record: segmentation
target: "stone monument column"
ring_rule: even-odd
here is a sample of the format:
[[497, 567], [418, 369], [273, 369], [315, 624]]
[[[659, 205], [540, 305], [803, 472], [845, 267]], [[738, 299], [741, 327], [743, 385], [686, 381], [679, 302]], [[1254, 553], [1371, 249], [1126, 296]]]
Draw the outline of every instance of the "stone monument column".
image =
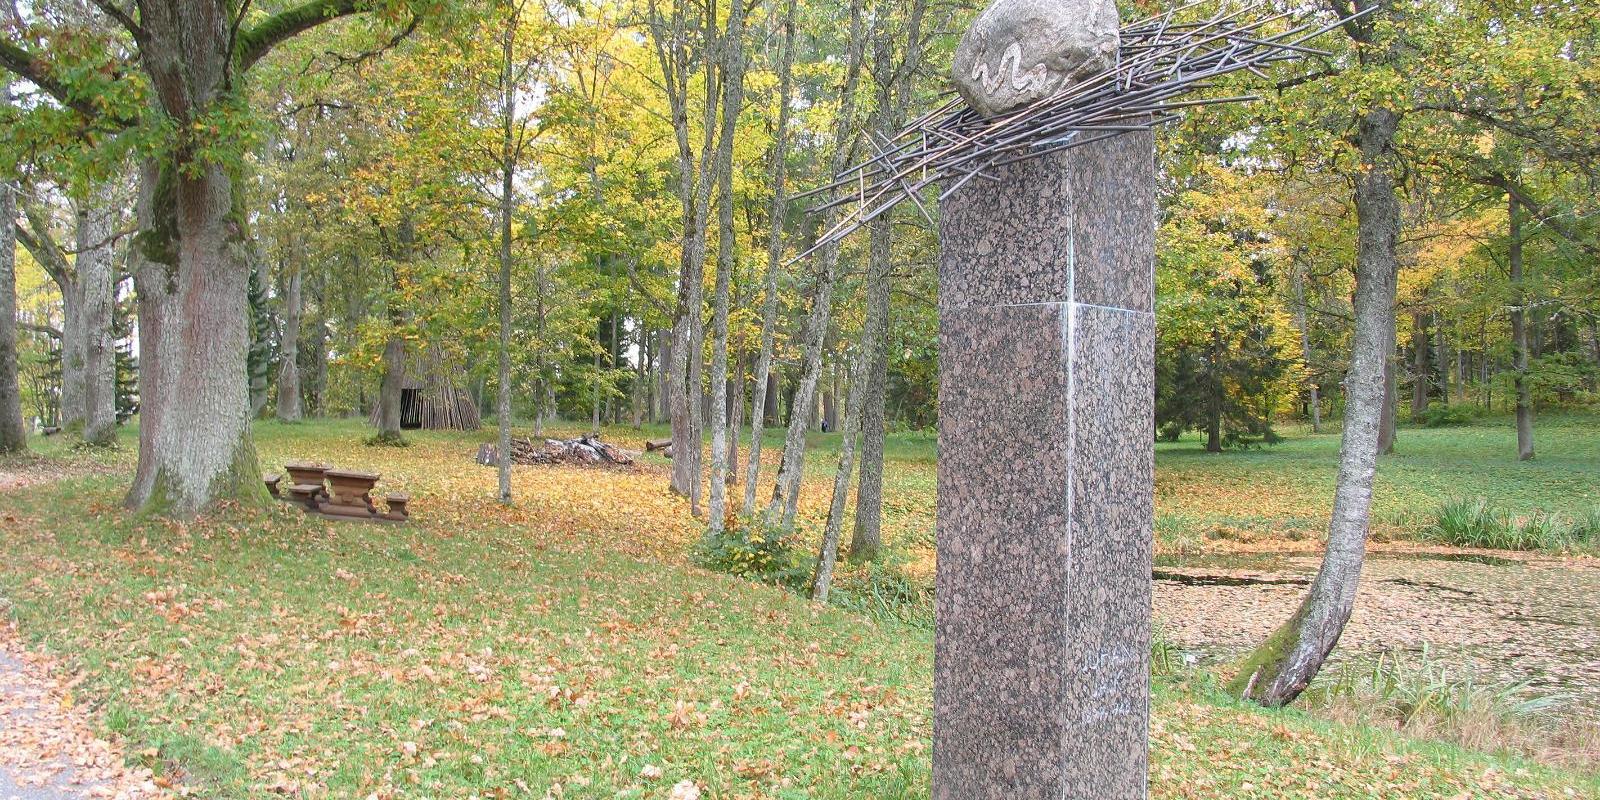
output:
[[997, 168], [993, 180], [973, 179], [940, 205], [940, 379], [934, 724], [932, 795], [935, 800], [1117, 799], [1146, 797], [1153, 495], [1153, 279], [1155, 216], [1153, 134], [1141, 130]]

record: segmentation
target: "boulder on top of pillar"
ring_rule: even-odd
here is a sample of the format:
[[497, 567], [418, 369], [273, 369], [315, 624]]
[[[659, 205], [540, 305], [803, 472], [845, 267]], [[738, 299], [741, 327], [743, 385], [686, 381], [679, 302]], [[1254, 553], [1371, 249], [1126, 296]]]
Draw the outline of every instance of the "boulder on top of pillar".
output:
[[1115, 0], [994, 0], [978, 17], [960, 41], [953, 63], [955, 85], [967, 104], [985, 116], [995, 116], [1032, 103], [1113, 67], [1119, 43], [1119, 18]]

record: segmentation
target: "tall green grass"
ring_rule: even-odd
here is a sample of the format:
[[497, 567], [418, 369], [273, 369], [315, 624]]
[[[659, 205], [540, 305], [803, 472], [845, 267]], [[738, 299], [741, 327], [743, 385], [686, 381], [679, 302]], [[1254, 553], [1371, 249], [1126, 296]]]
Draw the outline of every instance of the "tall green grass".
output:
[[1537, 511], [1518, 516], [1492, 506], [1485, 498], [1448, 499], [1436, 512], [1434, 523], [1423, 532], [1425, 539], [1454, 546], [1519, 551], [1565, 551], [1592, 548], [1600, 544], [1600, 507], [1593, 507], [1573, 516], [1544, 511]]

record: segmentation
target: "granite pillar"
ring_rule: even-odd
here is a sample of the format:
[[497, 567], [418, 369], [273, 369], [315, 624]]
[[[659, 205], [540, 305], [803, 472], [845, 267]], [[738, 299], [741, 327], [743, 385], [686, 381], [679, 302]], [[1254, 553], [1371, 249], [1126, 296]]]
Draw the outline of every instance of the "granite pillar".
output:
[[1153, 372], [1154, 136], [1141, 131], [995, 169], [996, 181], [973, 179], [941, 205], [940, 306], [940, 387], [934, 722], [932, 795], [935, 800], [1146, 798], [1153, 487]]

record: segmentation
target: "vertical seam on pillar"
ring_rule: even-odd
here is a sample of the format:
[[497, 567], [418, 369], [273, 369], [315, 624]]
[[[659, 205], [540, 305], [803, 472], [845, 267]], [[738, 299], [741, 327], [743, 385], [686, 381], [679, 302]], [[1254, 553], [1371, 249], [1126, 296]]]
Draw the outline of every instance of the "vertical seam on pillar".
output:
[[[1067, 594], [1066, 605], [1069, 620], [1077, 610], [1071, 606], [1074, 577], [1074, 515], [1075, 495], [1072, 477], [1075, 469], [1075, 427], [1076, 423], [1075, 402], [1075, 351], [1077, 308], [1075, 288], [1076, 276], [1076, 195], [1071, 191], [1069, 182], [1068, 200], [1069, 210], [1069, 226], [1067, 232], [1067, 300], [1063, 308], [1065, 318], [1060, 323], [1067, 375], [1066, 388], [1066, 422], [1067, 450], [1066, 511], [1065, 517], [1067, 562], [1064, 590]], [[1057, 752], [1061, 771], [1060, 797], [1067, 800], [1068, 783], [1065, 756], [1067, 752], [1067, 740], [1071, 726], [1067, 719], [1062, 719], [1061, 740]], [[1070, 630], [1064, 630], [1063, 637], [1070, 637]], [[1064, 682], [1061, 690], [1066, 691], [1068, 683]]]

